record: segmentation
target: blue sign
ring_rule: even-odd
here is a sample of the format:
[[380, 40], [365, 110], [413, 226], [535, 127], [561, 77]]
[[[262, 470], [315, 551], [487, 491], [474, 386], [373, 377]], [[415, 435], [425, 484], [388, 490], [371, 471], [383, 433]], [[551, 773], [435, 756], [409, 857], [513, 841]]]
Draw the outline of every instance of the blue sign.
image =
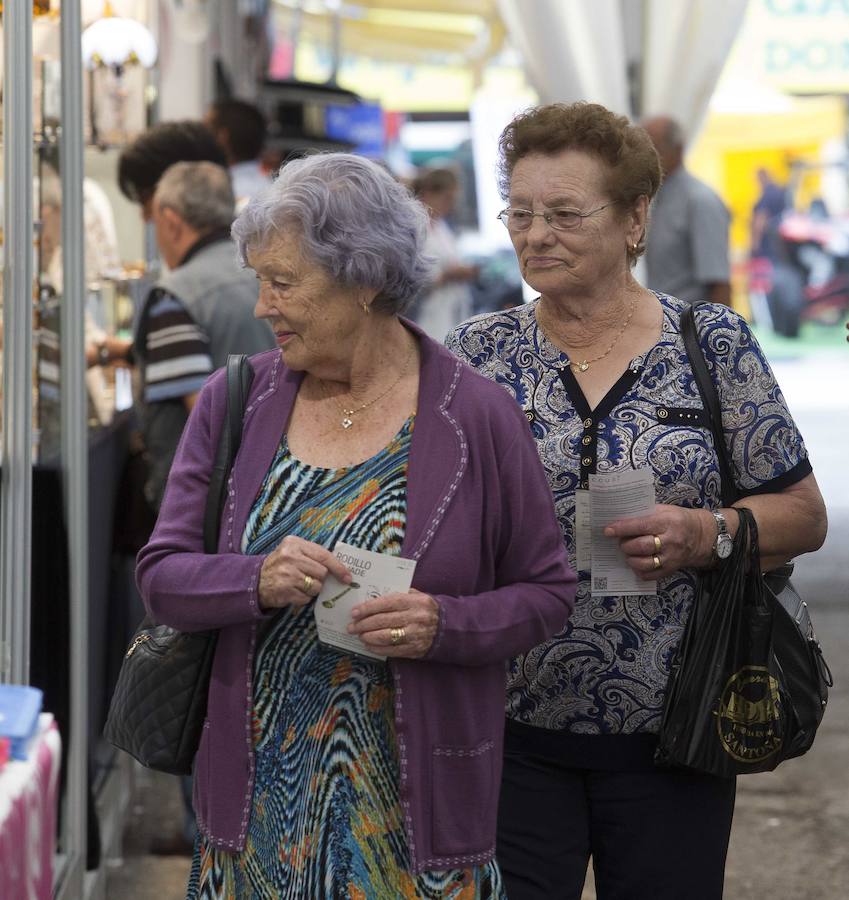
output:
[[353, 152], [370, 157], [383, 157], [385, 148], [385, 134], [382, 108], [378, 104], [360, 103], [352, 105], [327, 105], [326, 110], [325, 128], [329, 138], [354, 144]]

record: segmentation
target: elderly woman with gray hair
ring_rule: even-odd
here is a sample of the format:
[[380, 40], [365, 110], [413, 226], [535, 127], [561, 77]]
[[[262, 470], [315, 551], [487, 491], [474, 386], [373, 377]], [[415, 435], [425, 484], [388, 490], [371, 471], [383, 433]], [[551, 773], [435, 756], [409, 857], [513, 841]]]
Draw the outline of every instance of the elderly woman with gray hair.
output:
[[[574, 588], [546, 481], [523, 415], [511, 398], [398, 315], [427, 282], [426, 212], [382, 167], [354, 155], [326, 154], [290, 162], [271, 186], [251, 200], [232, 228], [241, 256], [261, 281], [256, 315], [271, 322], [279, 349], [252, 358], [256, 374], [247, 404], [242, 444], [233, 468], [218, 555], [202, 554], [202, 510], [226, 402], [224, 375], [214, 375], [201, 392], [176, 455], [157, 528], [139, 557], [138, 578], [144, 600], [154, 618], [182, 630], [219, 629], [206, 724], [195, 766], [195, 805], [200, 829], [188, 897], [365, 898], [502, 898], [504, 893], [493, 853], [501, 757], [506, 660], [558, 631], [570, 613]], [[368, 599], [353, 609], [348, 630], [388, 662], [339, 651], [319, 641], [312, 606], [329, 574], [348, 584], [352, 575], [331, 552], [338, 541], [417, 562], [411, 590]]]

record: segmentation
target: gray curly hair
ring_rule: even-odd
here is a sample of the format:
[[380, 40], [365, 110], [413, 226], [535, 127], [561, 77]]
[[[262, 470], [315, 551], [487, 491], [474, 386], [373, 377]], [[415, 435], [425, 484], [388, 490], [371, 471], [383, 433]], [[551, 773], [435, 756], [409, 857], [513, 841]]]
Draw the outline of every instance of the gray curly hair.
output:
[[270, 246], [279, 230], [294, 227], [300, 234], [302, 251], [339, 283], [349, 287], [365, 287], [378, 291], [372, 307], [377, 311], [394, 314], [401, 313], [432, 280], [432, 261], [423, 253], [429, 218], [422, 205], [380, 165], [360, 156], [344, 153], [317, 153], [284, 164], [273, 183], [251, 199], [231, 227], [242, 264], [248, 265], [247, 253]]

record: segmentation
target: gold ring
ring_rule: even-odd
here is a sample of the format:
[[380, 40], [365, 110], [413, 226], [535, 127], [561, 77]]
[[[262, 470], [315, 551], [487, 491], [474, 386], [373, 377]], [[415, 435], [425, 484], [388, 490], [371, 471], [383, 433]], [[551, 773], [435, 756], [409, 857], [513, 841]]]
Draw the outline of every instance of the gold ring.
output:
[[303, 579], [303, 584], [302, 591], [306, 594], [310, 594], [314, 581], [314, 579], [309, 575], [305, 575]]
[[404, 641], [406, 636], [404, 627], [390, 629], [390, 640], [392, 645], [396, 646], [400, 644]]
[[654, 549], [656, 554], [660, 554], [662, 547], [660, 538], [656, 535], [653, 535], [654, 541]]
[[662, 564], [659, 556], [655, 555], [653, 558], [653, 568], [656, 570], [661, 568]]

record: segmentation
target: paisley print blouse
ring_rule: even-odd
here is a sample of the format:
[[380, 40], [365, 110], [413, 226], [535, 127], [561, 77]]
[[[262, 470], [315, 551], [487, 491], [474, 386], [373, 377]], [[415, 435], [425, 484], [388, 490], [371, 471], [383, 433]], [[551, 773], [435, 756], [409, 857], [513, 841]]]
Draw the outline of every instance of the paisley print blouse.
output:
[[[711, 433], [679, 329], [683, 301], [658, 293], [663, 310], [662, 334], [655, 346], [632, 363], [595, 409], [590, 409], [569, 366], [569, 357], [554, 346], [536, 325], [536, 301], [507, 311], [478, 316], [457, 327], [446, 339], [447, 347], [483, 374], [504, 386], [523, 408], [545, 467], [571, 562], [575, 568], [574, 491], [587, 485], [588, 475], [648, 467], [654, 473], [657, 503], [710, 508], [721, 507], [720, 476]], [[507, 701], [508, 718], [527, 725], [580, 735], [620, 735], [657, 732], [670, 665], [695, 593], [695, 571], [684, 570], [659, 582], [657, 596], [590, 596], [588, 572], [581, 572], [575, 610], [563, 633], [511, 662]], [[805, 447], [767, 362], [745, 321], [726, 306], [710, 305], [697, 313], [700, 338], [722, 405], [724, 431], [738, 488], [745, 494], [776, 492], [802, 479], [811, 471]]]

